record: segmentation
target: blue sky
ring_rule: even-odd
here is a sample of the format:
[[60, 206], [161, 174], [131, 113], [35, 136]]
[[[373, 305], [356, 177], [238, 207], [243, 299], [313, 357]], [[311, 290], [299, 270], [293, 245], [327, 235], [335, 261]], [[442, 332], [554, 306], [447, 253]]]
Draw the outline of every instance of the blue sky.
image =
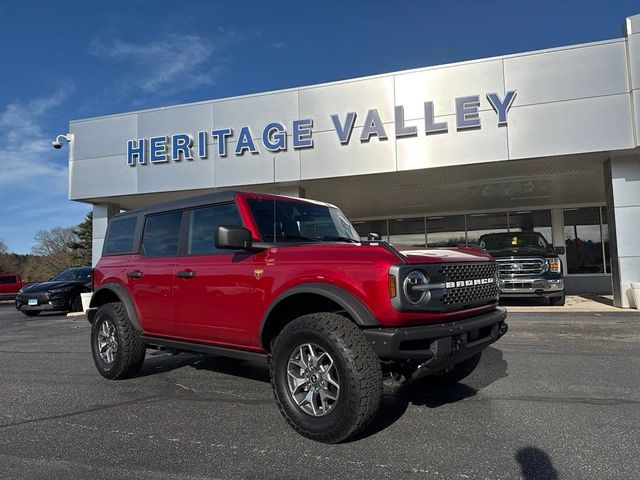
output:
[[211, 99], [531, 50], [620, 37], [624, 17], [640, 13], [640, 5], [637, 1], [464, 1], [446, 2], [424, 1], [279, 2], [241, 1], [174, 1], [44, 2], [0, 0], [0, 52], [4, 67], [0, 71], [0, 236], [15, 253], [30, 252], [34, 234], [41, 229], [78, 224], [89, 210], [89, 206], [67, 200], [67, 149], [53, 150], [49, 144], [56, 134], [68, 132], [68, 120], [166, 105]]

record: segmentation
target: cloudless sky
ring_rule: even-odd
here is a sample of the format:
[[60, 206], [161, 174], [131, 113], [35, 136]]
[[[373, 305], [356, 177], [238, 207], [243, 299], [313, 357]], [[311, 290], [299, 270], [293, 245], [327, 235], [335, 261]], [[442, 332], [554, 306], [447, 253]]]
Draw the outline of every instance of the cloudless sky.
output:
[[91, 206], [67, 200], [67, 149], [53, 150], [50, 143], [55, 135], [67, 132], [69, 120], [154, 107], [253, 93], [439, 64], [620, 37], [625, 17], [640, 13], [639, 1], [374, 1], [188, 1], [4, 1], [0, 0], [0, 219], [0, 236], [15, 253], [30, 252], [34, 235], [39, 229], [79, 224]]

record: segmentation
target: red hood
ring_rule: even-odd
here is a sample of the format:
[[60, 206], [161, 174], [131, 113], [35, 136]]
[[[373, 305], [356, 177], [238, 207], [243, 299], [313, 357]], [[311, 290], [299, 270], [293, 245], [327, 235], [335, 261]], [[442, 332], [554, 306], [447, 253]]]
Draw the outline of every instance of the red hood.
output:
[[405, 250], [400, 252], [407, 260], [409, 264], [433, 263], [446, 262], [472, 262], [491, 261], [492, 257], [484, 251], [478, 248], [472, 247], [468, 248], [434, 249], [424, 250]]

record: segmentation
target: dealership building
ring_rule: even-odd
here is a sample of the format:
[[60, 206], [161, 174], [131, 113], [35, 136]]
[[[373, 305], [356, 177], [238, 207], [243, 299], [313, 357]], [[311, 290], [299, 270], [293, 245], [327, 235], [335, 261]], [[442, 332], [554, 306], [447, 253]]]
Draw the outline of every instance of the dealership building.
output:
[[529, 230], [541, 232], [554, 246], [564, 246], [565, 285], [568, 293], [613, 293], [615, 306], [634, 306], [629, 282], [640, 282], [640, 15], [625, 19], [622, 38], [430, 67], [283, 90], [70, 121], [69, 198], [94, 205], [94, 264], [101, 254], [108, 218], [120, 211], [203, 193], [233, 189], [303, 196], [333, 203], [341, 208], [361, 234], [375, 232], [396, 245], [439, 247], [476, 242], [483, 233]]

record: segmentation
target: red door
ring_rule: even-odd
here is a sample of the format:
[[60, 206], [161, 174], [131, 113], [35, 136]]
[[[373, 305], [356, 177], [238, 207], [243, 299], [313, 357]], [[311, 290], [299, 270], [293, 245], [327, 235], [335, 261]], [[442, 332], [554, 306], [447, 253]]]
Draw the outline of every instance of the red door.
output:
[[142, 328], [145, 333], [156, 335], [172, 335], [173, 324], [172, 320], [173, 300], [173, 286], [175, 263], [175, 257], [160, 257], [154, 258], [141, 256], [127, 269], [128, 283], [128, 289], [132, 294]]

